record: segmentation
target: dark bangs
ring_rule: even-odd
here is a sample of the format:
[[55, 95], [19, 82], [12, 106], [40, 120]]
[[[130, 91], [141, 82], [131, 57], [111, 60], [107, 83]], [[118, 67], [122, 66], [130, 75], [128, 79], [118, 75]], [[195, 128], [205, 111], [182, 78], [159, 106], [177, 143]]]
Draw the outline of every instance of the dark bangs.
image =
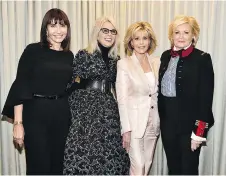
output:
[[67, 27], [67, 33], [66, 38], [62, 41], [61, 45], [64, 51], [65, 49], [65, 51], [69, 50], [70, 47], [71, 33], [70, 23], [68, 18], [66, 14], [61, 10], [56, 8], [52, 9], [50, 9], [45, 15], [43, 19], [41, 28], [40, 37], [40, 41], [43, 46], [49, 47], [50, 45], [49, 41], [48, 43], [46, 32], [48, 23], [49, 24], [56, 24], [58, 23], [62, 25], [66, 25]]

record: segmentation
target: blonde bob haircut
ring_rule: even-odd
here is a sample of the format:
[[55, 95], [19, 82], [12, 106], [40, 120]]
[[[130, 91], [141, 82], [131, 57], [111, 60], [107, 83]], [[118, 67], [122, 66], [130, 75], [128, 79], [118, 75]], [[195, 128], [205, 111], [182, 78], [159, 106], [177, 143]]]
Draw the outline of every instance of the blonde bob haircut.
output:
[[97, 50], [101, 52], [99, 47], [98, 45], [98, 41], [97, 41], [99, 33], [102, 27], [105, 22], [110, 22], [114, 27], [117, 31], [117, 35], [116, 36], [115, 41], [112, 46], [109, 52], [108, 56], [112, 58], [116, 59], [118, 55], [118, 44], [119, 36], [115, 21], [113, 21], [115, 20], [111, 17], [104, 16], [99, 18], [95, 21], [95, 24], [92, 30], [89, 43], [87, 49], [86, 47], [87, 52], [92, 54], [93, 52]]
[[155, 51], [157, 44], [157, 42], [156, 37], [151, 25], [147, 22], [137, 22], [132, 24], [131, 24], [127, 30], [126, 33], [124, 40], [124, 44], [125, 52], [126, 55], [131, 56], [133, 52], [133, 48], [131, 44], [132, 39], [133, 40], [136, 33], [136, 32], [141, 31], [147, 32], [148, 36], [150, 39], [150, 45], [148, 51], [149, 56], [151, 54]]
[[199, 24], [198, 24], [197, 20], [193, 17], [192, 16], [178, 15], [178, 17], [177, 15], [171, 23], [170, 23], [168, 31], [168, 39], [170, 40], [171, 46], [172, 48], [174, 45], [173, 38], [173, 34], [175, 30], [179, 25], [186, 24], [186, 23], [190, 25], [192, 30], [193, 31], [191, 31], [194, 36], [194, 38], [192, 40], [192, 44], [195, 48], [195, 46], [199, 38], [200, 30]]

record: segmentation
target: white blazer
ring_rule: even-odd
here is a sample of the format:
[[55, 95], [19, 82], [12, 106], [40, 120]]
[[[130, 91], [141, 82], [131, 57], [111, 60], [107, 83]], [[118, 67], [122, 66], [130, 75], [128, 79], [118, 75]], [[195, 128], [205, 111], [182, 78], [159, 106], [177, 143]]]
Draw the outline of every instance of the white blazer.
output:
[[145, 74], [134, 52], [133, 55], [129, 57], [124, 58], [118, 61], [117, 66], [116, 91], [117, 98], [119, 110], [121, 125], [121, 134], [126, 133], [124, 132], [132, 131], [135, 138], [142, 138], [146, 129], [150, 110], [151, 106], [153, 106], [154, 115], [152, 120], [156, 135], [159, 135], [159, 116], [157, 106], [158, 77], [158, 72], [160, 64], [160, 59], [156, 57], [152, 57], [147, 54], [148, 59], [152, 70], [155, 76], [155, 88], [151, 90], [148, 84], [148, 79]]

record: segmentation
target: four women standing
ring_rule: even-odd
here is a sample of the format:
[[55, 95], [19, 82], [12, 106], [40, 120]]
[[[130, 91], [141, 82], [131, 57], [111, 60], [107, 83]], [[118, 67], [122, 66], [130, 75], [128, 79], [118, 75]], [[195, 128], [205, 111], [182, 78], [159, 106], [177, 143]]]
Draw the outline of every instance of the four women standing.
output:
[[[151, 25], [146, 22], [138, 22], [131, 25], [127, 30], [124, 42], [126, 57], [120, 60], [117, 54], [118, 31], [113, 19], [104, 17], [97, 20], [93, 29], [91, 39], [88, 47], [78, 52], [73, 61], [73, 54], [69, 51], [70, 39], [70, 23], [65, 13], [59, 9], [51, 9], [45, 15], [42, 23], [40, 43], [31, 44], [27, 46], [22, 55], [19, 64], [16, 79], [12, 86], [5, 104], [2, 114], [14, 119], [14, 126], [13, 131], [14, 141], [20, 145], [25, 145], [27, 168], [27, 174], [102, 174], [120, 175], [127, 174], [130, 166], [130, 175], [148, 175], [152, 162], [157, 139], [159, 132], [159, 112], [161, 120], [160, 124], [163, 144], [167, 158], [169, 174], [198, 174], [199, 155], [202, 142], [205, 142], [208, 129], [213, 125], [214, 121], [211, 108], [212, 104], [214, 84], [214, 75], [210, 55], [195, 48], [199, 33], [199, 27], [197, 22], [193, 17], [183, 16], [176, 17], [169, 27], [169, 37], [172, 48], [164, 52], [161, 57], [161, 64], [159, 72], [160, 58], [150, 56], [156, 48], [156, 39]], [[75, 89], [69, 97], [70, 113], [67, 98], [66, 87], [73, 70], [73, 79], [72, 84]], [[68, 134], [71, 114], [72, 116], [70, 130]], [[64, 146], [65, 148], [64, 163], [63, 158]], [[62, 173], [62, 164], [65, 168]], [[115, 80], [117, 97], [115, 93]], [[123, 137], [121, 141], [120, 130]], [[159, 97], [158, 94], [158, 82], [159, 84]]]

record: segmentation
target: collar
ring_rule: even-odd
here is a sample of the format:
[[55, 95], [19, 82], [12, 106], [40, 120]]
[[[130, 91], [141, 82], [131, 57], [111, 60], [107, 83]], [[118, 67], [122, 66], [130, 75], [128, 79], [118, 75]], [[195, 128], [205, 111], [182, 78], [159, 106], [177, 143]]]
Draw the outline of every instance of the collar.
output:
[[189, 46], [185, 47], [185, 48], [180, 50], [176, 50], [175, 46], [172, 48], [170, 53], [172, 58], [179, 56], [181, 58], [186, 57], [193, 51], [194, 47], [191, 43]]

